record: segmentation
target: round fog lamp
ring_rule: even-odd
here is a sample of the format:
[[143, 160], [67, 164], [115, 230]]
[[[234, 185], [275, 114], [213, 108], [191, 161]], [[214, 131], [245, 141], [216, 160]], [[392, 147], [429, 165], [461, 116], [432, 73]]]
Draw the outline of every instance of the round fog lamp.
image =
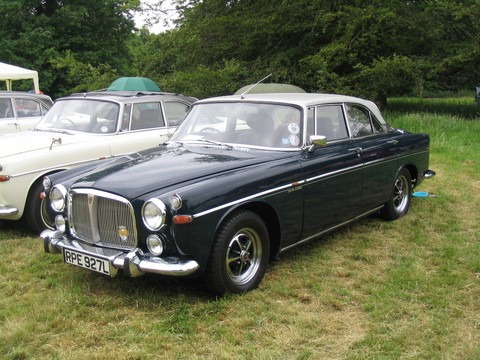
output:
[[164, 246], [163, 242], [158, 235], [149, 235], [146, 240], [146, 243], [149, 250], [152, 254], [156, 256], [160, 256], [163, 252], [164, 250]]
[[63, 216], [59, 215], [58, 214], [55, 218], [55, 226], [57, 230], [63, 233], [65, 232], [66, 228], [66, 222]]

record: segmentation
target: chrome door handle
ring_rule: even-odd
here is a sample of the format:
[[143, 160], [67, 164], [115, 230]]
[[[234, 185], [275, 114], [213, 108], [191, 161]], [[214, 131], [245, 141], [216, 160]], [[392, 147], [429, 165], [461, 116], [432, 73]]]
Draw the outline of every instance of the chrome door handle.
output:
[[397, 145], [398, 144], [398, 140], [390, 140], [386, 142], [389, 144]]
[[356, 152], [358, 157], [360, 157], [362, 153], [362, 148], [360, 147], [356, 147], [358, 148], [352, 148], [347, 150], [351, 151]]

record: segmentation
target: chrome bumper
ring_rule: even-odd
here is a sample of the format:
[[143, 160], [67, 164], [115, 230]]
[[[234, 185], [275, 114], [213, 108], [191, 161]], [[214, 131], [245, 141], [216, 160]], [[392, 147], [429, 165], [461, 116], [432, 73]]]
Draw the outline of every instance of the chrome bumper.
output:
[[432, 170], [428, 170], [424, 172], [423, 175], [424, 178], [427, 179], [433, 178], [436, 174], [436, 172]]
[[85, 254], [104, 258], [109, 261], [115, 271], [111, 272], [112, 277], [116, 276], [119, 269], [122, 269], [125, 275], [131, 277], [136, 277], [148, 273], [175, 276], [186, 276], [195, 272], [199, 267], [198, 263], [193, 260], [166, 259], [154, 257], [145, 256], [141, 250], [137, 248], [128, 253], [125, 253], [120, 251], [116, 254], [112, 255], [103, 255], [98, 253], [99, 249], [89, 245], [82, 244], [68, 239], [59, 231], [48, 230], [44, 230], [40, 235], [44, 245], [44, 249], [46, 253], [57, 254], [62, 252], [62, 249], [67, 249]]
[[15, 215], [18, 213], [18, 209], [16, 208], [4, 206], [0, 206], [0, 216], [10, 216]]

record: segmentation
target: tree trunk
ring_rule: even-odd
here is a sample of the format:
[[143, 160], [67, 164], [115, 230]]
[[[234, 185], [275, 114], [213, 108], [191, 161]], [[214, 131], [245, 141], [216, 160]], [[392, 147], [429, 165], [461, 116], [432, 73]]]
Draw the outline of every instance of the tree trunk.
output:
[[384, 92], [380, 91], [377, 95], [375, 101], [377, 105], [380, 109], [382, 111], [386, 109], [387, 107], [387, 96]]

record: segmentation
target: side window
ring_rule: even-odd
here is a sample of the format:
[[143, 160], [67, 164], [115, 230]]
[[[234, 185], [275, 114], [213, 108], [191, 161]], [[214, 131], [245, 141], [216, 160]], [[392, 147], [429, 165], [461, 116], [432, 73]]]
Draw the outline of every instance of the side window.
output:
[[347, 138], [348, 136], [346, 125], [341, 105], [328, 105], [326, 106], [321, 106], [317, 107], [315, 123], [316, 129], [316, 134], [326, 136], [327, 140], [337, 140]]
[[5, 99], [0, 99], [0, 119], [7, 118], [12, 118], [13, 116], [13, 111], [10, 99], [8, 98], [3, 98]]
[[166, 115], [168, 126], [179, 126], [183, 121], [190, 107], [189, 105], [183, 103], [175, 102], [164, 102]]
[[370, 114], [368, 110], [360, 106], [356, 105], [347, 104], [346, 107], [349, 125], [352, 133], [353, 137], [358, 137], [365, 136], [373, 134], [372, 127], [370, 121]]
[[153, 103], [147, 103], [133, 104], [132, 113], [131, 126], [131, 130], [150, 129], [161, 127], [165, 127], [165, 122], [161, 111], [160, 102], [155, 102]]
[[381, 133], [385, 132], [385, 130], [382, 126], [379, 120], [372, 114], [371, 115], [372, 123], [374, 132], [375, 134], [380, 133]]
[[17, 98], [14, 99], [17, 115], [19, 118], [24, 117], [42, 116], [42, 112], [40, 104], [36, 101], [31, 99]]

